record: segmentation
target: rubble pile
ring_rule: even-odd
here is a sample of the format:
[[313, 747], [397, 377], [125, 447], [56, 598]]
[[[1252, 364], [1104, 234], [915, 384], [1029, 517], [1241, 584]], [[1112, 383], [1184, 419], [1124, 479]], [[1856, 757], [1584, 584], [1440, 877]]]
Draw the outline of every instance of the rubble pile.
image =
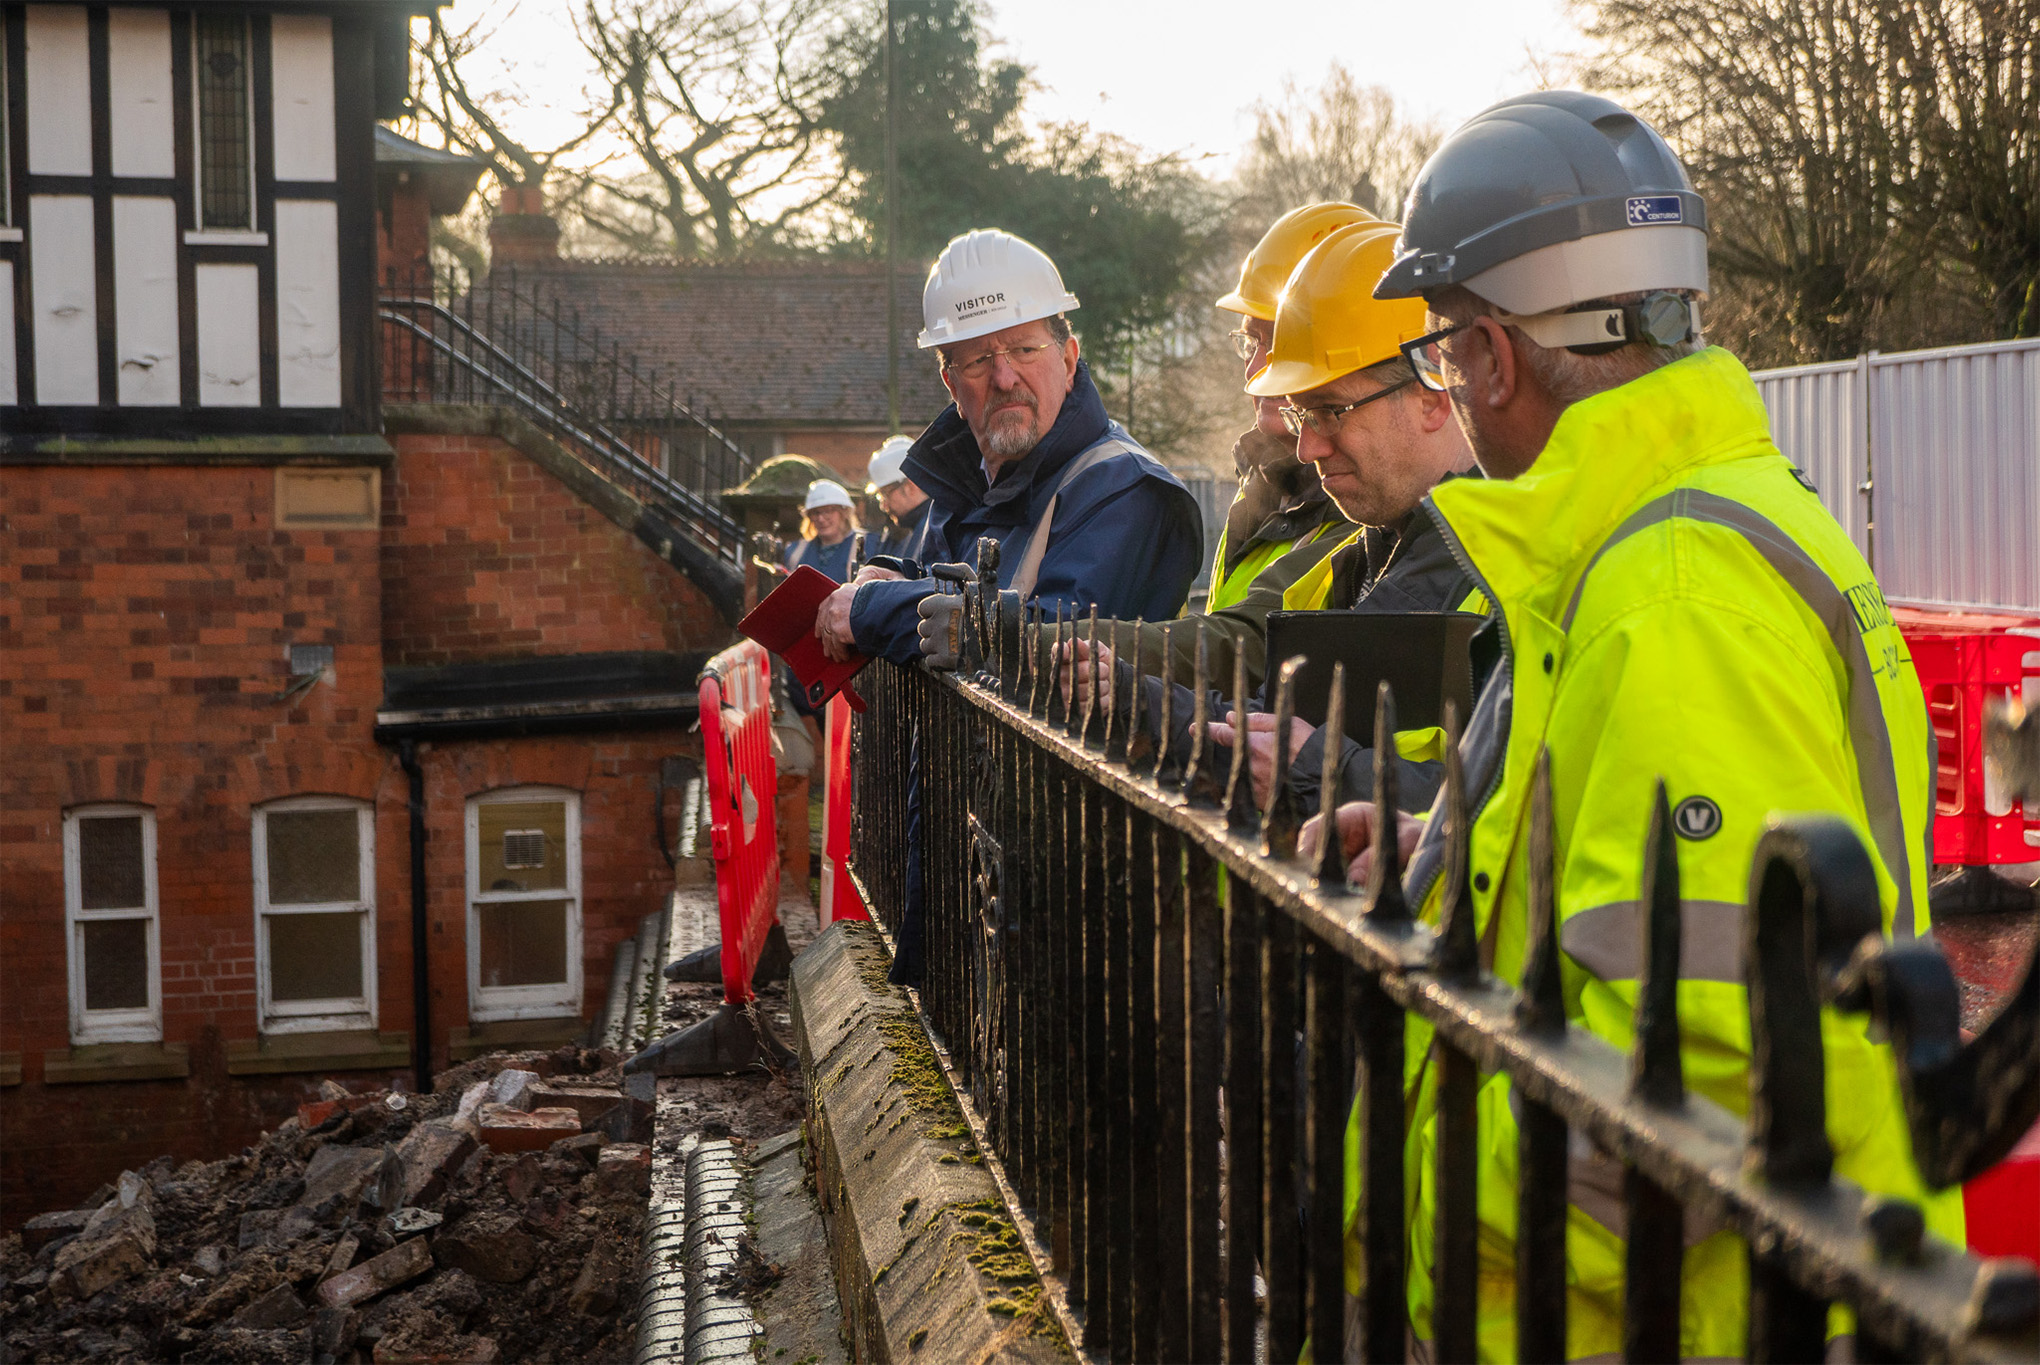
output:
[[556, 1052], [489, 1056], [439, 1075], [432, 1095], [351, 1092], [331, 1081], [290, 1120], [236, 1157], [174, 1168], [167, 1156], [121, 1176], [77, 1209], [41, 1215], [0, 1241], [0, 1365], [80, 1361], [137, 1362], [591, 1362], [628, 1360], [632, 1350], [650, 1170], [651, 1105], [622, 1088], [615, 1053], [564, 1048]]

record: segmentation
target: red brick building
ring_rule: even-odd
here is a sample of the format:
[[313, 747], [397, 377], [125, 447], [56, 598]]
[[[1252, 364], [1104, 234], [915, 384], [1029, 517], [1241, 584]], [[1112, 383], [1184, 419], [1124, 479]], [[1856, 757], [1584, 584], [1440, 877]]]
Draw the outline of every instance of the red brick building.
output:
[[[0, 250], [28, 308], [0, 409], [0, 1099], [0, 1227], [62, 1205], [154, 1154], [218, 1155], [276, 1124], [326, 1076], [403, 1083], [487, 1047], [578, 1038], [601, 1001], [614, 951], [671, 890], [675, 762], [692, 753], [698, 662], [730, 639], [735, 532], [676, 488], [599, 458], [600, 426], [472, 369], [453, 406], [442, 334], [403, 391], [442, 401], [382, 407], [376, 313], [335, 303], [330, 359], [292, 351], [304, 312], [359, 285], [372, 305], [376, 249], [418, 238], [415, 222], [307, 246], [282, 197], [331, 204], [346, 222], [369, 197], [379, 24], [394, 2], [251, 15], [239, 5], [122, 17], [80, 9], [81, 30], [31, 33], [28, 80], [45, 93], [70, 76], [71, 37], [136, 69], [161, 56], [173, 88], [190, 77], [180, 44], [232, 55], [208, 70], [246, 73], [241, 96], [198, 109], [198, 124], [240, 118], [258, 149], [295, 137], [331, 138], [332, 188], [279, 175], [271, 152], [253, 160], [249, 226], [224, 257], [203, 227], [204, 190], [176, 177], [123, 182], [120, 121], [93, 77], [84, 106], [115, 120], [112, 136], [85, 140], [100, 193], [164, 194], [174, 271], [249, 270], [257, 338], [248, 385], [220, 387], [210, 308], [241, 307], [240, 277], [165, 293], [119, 258], [93, 278], [114, 304], [83, 311], [111, 328], [82, 347], [49, 308], [82, 285], [37, 199], [75, 186], [0, 160], [26, 224]], [[182, 377], [155, 391], [122, 378], [146, 308], [170, 309], [147, 325], [177, 345]], [[305, 110], [276, 94], [278, 70], [327, 74], [337, 102], [309, 133], [279, 126]], [[177, 122], [169, 164], [189, 170], [193, 129]], [[48, 137], [32, 130], [0, 145], [47, 149]], [[443, 307], [407, 299], [406, 319]]]

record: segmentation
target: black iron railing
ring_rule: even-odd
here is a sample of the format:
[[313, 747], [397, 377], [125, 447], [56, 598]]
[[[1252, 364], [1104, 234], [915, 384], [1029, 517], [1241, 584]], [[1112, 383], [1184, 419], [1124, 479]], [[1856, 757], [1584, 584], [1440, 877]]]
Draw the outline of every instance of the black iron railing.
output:
[[[1832, 1177], [1824, 1103], [1821, 1001], [1874, 1012], [1895, 1043], [1916, 1157], [1930, 1186], [1954, 1185], [2003, 1156], [2040, 1110], [2040, 976], [2031, 965], [2016, 997], [1977, 1040], [1957, 1037], [1950, 969], [1932, 944], [1884, 942], [1868, 855], [1840, 821], [1799, 819], [1766, 836], [1757, 853], [1746, 945], [1753, 1048], [1748, 1122], [1684, 1088], [1678, 1046], [1679, 866], [1661, 792], [1645, 855], [1648, 931], [1633, 1057], [1568, 1023], [1560, 990], [1548, 771], [1539, 773], [1531, 839], [1533, 920], [1522, 992], [1483, 972], [1467, 884], [1466, 816], [1454, 734], [1440, 811], [1452, 833], [1442, 925], [1419, 922], [1404, 899], [1393, 839], [1377, 842], [1373, 885], [1349, 887], [1337, 848], [1307, 864], [1296, 856], [1299, 821], [1279, 771], [1268, 810], [1256, 810], [1239, 756], [1207, 741], [1201, 676], [1187, 762], [1159, 760], [1130, 677], [1115, 682], [1116, 704], [1065, 711], [1043, 658], [1078, 629], [971, 586], [960, 674], [874, 664], [858, 682], [871, 704], [857, 725], [853, 867], [879, 917], [896, 931], [906, 895], [909, 789], [918, 788], [926, 909], [925, 1022], [949, 1055], [1045, 1273], [1060, 1285], [1086, 1352], [1116, 1360], [1295, 1360], [1307, 1337], [1316, 1359], [1402, 1360], [1407, 1345], [1404, 1040], [1411, 1018], [1432, 1028], [1438, 1085], [1433, 1359], [1473, 1360], [1476, 1347], [1476, 1089], [1483, 1074], [1508, 1073], [1520, 1112], [1515, 1347], [1524, 1361], [1565, 1358], [1569, 1134], [1579, 1131], [1623, 1165], [1627, 1227], [1624, 1353], [1630, 1360], [1678, 1359], [1683, 1219], [1689, 1208], [1738, 1229], [1751, 1250], [1750, 1359], [1822, 1360], [1829, 1301], [1857, 1309], [1859, 1359], [2034, 1359], [2040, 1284], [2025, 1261], [1984, 1263], [1923, 1233], [1921, 1210]], [[1347, 1301], [1343, 1138], [1358, 1097], [1361, 1293]], [[1278, 669], [1278, 727], [1287, 726], [1294, 663]], [[1395, 806], [1393, 765], [1382, 764], [1377, 811]], [[1382, 698], [1376, 749], [1387, 752], [1393, 698]]]
[[732, 437], [680, 396], [673, 384], [548, 293], [542, 272], [523, 279], [508, 266], [476, 279], [433, 272], [387, 275], [379, 297], [385, 402], [488, 405], [511, 408], [551, 436], [588, 466], [733, 567], [740, 562], [742, 528], [720, 505], [719, 491], [742, 482], [755, 466], [752, 457]]

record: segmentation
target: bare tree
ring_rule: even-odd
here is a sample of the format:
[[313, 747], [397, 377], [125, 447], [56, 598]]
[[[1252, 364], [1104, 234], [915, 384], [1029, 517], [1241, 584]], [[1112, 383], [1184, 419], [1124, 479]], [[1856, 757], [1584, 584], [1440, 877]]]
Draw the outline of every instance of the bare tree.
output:
[[430, 29], [424, 49], [426, 82], [417, 106], [420, 120], [437, 130], [448, 148], [484, 160], [493, 178], [503, 185], [541, 185], [558, 170], [587, 154], [618, 111], [619, 100], [612, 89], [600, 100], [584, 100], [586, 107], [575, 120], [576, 130], [554, 146], [538, 147], [514, 134], [510, 127], [523, 108], [523, 94], [508, 83], [477, 89], [471, 78], [483, 51], [509, 13], [486, 13], [461, 30], [448, 29], [436, 11], [429, 16]]
[[1955, 221], [1961, 247], [1987, 288], [1993, 325], [1998, 337], [2040, 336], [2040, 0], [1917, 0], [1907, 6], [1920, 32], [1920, 48], [1935, 72], [1940, 91], [1926, 141], [1940, 190], [1939, 203]]
[[827, 230], [828, 209], [847, 179], [832, 136], [821, 124], [822, 102], [839, 80], [830, 63], [841, 6], [826, 0], [590, 0], [580, 15], [581, 38], [611, 88], [618, 132], [636, 156], [629, 172], [595, 171], [580, 179], [592, 191], [581, 204], [585, 221], [632, 252], [725, 258], [761, 249], [808, 242]]
[[1968, 340], [2040, 323], [2028, 306], [2040, 268], [2040, 113], [2036, 113], [2037, 0], [1595, 0], [1584, 28], [1603, 48], [1587, 79], [1630, 99], [1649, 114], [1677, 147], [1709, 204], [1715, 300], [1708, 329], [1760, 364], [1846, 358], [1872, 346], [1890, 349]]
[[1238, 171], [1242, 216], [1262, 227], [1287, 210], [1311, 202], [1344, 199], [1390, 220], [1398, 217], [1406, 190], [1440, 140], [1435, 124], [1408, 120], [1400, 113], [1391, 94], [1380, 86], [1360, 86], [1343, 63], [1333, 63], [1322, 85], [1306, 90], [1286, 81], [1280, 100], [1254, 105], [1255, 131]]

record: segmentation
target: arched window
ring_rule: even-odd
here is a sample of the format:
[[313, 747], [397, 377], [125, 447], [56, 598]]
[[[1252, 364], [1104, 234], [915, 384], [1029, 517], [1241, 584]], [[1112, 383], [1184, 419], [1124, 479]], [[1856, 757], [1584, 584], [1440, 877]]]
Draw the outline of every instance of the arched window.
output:
[[471, 1017], [477, 1021], [572, 1015], [579, 1013], [582, 987], [581, 954], [579, 797], [574, 792], [551, 788], [514, 788], [483, 794], [467, 802], [468, 958]]
[[363, 802], [308, 795], [272, 802], [253, 811], [253, 835], [258, 1003], [264, 1033], [374, 1028], [376, 1013], [374, 933], [375, 875], [373, 810]]
[[162, 1038], [155, 815], [146, 806], [102, 804], [75, 808], [64, 814], [63, 829], [71, 1037], [74, 1044], [126, 1041], [158, 1041]]

